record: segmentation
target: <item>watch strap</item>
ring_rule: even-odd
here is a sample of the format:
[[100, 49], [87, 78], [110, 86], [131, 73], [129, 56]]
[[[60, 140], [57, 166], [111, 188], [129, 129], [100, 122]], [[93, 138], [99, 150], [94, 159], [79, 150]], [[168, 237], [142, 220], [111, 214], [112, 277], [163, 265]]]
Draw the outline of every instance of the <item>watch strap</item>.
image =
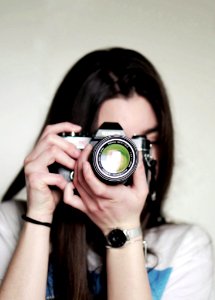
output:
[[138, 228], [127, 229], [123, 230], [123, 231], [127, 237], [127, 241], [129, 241], [137, 237], [142, 237], [142, 231], [141, 227], [136, 227]]

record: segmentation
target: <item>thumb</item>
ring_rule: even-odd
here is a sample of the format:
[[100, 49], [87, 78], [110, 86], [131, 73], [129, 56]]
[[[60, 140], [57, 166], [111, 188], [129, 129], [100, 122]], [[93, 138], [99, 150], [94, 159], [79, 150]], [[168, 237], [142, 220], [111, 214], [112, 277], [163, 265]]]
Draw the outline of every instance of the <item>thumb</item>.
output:
[[64, 191], [64, 195], [63, 199], [64, 203], [69, 205], [85, 213], [86, 212], [86, 208], [80, 196], [75, 194], [74, 193], [74, 187], [72, 183], [68, 183], [65, 188]]

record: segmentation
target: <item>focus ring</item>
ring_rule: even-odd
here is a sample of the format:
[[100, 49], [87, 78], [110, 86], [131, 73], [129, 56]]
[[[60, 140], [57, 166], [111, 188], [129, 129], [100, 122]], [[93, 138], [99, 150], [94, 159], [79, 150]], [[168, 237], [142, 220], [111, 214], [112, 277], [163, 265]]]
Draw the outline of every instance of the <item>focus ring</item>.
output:
[[92, 156], [91, 161], [94, 172], [99, 179], [105, 182], [114, 184], [126, 182], [129, 177], [133, 174], [136, 169], [138, 162], [138, 151], [136, 146], [131, 139], [123, 136], [108, 136], [97, 143], [94, 147], [92, 151]]

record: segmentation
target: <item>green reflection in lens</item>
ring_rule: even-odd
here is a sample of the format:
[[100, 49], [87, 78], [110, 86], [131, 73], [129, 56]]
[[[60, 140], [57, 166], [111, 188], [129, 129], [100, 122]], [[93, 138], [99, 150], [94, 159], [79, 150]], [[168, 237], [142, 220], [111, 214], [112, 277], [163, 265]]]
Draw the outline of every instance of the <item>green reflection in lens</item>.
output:
[[130, 161], [130, 157], [129, 152], [125, 146], [118, 144], [111, 144], [104, 148], [101, 154], [101, 162], [102, 166], [107, 172], [114, 173], [119, 173], [124, 171], [128, 166]]

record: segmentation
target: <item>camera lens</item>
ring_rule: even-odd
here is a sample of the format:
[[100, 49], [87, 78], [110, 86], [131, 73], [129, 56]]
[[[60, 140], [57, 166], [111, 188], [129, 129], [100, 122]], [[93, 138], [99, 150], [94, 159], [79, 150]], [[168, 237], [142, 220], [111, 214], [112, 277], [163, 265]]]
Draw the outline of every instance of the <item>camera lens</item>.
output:
[[92, 159], [91, 161], [93, 170], [98, 178], [103, 181], [110, 184], [125, 183], [127, 180], [133, 173], [136, 169], [138, 161], [138, 152], [136, 147], [134, 143], [130, 139], [126, 137], [116, 136], [108, 136], [100, 141], [96, 144], [92, 151]]
[[125, 170], [128, 166], [130, 161], [130, 157], [129, 152], [125, 147], [126, 146], [118, 144], [112, 143], [114, 144], [109, 145], [102, 150], [101, 155], [101, 164], [104, 169], [108, 172], [113, 173], [119, 173]]

